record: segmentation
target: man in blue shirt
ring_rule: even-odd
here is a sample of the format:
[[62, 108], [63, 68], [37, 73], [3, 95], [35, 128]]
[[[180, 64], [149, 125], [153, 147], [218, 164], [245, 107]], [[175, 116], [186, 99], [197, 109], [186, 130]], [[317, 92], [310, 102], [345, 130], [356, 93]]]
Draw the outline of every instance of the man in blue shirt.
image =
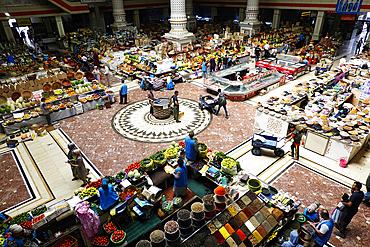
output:
[[334, 227], [334, 223], [333, 219], [329, 217], [329, 213], [326, 209], [322, 209], [320, 214], [323, 219], [318, 223], [313, 223], [309, 222], [309, 223], [313, 228], [315, 232], [314, 238], [315, 242], [315, 247], [319, 247], [323, 246], [327, 243], [331, 236]]
[[173, 102], [174, 104], [174, 119], [175, 119], [177, 123], [179, 123], [182, 121], [179, 121], [179, 104], [177, 96], [178, 96], [178, 91], [175, 91], [173, 96], [171, 98], [171, 102], [169, 103]]
[[198, 155], [197, 144], [196, 140], [192, 139], [194, 138], [194, 133], [192, 129], [189, 133], [189, 136], [185, 138], [185, 156], [187, 165], [190, 165], [194, 163]]
[[124, 104], [127, 104], [127, 85], [126, 85], [124, 80], [122, 80], [122, 85], [120, 91], [120, 103], [118, 104], [123, 104], [123, 98], [125, 98], [125, 100]]
[[207, 74], [207, 65], [205, 59], [203, 59], [202, 67], [203, 79], [205, 79]]

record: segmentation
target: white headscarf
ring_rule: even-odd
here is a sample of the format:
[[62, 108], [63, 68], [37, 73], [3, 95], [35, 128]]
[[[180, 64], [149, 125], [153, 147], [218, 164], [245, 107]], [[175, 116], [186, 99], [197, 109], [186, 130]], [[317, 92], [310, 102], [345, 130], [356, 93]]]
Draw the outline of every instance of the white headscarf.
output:
[[16, 234], [22, 232], [23, 230], [24, 229], [20, 226], [16, 224], [14, 224], [10, 226], [9, 229], [12, 234]]

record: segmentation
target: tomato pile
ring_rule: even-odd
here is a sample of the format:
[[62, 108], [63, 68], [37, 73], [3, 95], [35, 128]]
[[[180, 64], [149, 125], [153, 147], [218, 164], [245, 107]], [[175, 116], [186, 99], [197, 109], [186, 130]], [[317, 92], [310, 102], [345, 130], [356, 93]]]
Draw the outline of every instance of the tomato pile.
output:
[[91, 187], [95, 187], [93, 188], [99, 189], [101, 186], [101, 182], [103, 178], [100, 179], [96, 181], [92, 182], [86, 186], [86, 190], [87, 189]]
[[104, 225], [105, 231], [109, 234], [112, 232], [116, 231], [117, 229], [114, 224], [115, 223], [110, 222], [109, 223], [105, 223]]
[[125, 232], [122, 230], [117, 230], [115, 231], [114, 231], [111, 237], [111, 240], [115, 242], [120, 242], [125, 236]]
[[29, 221], [25, 221], [21, 223], [20, 226], [25, 229], [28, 230], [33, 230], [33, 226], [31, 222]]
[[74, 241], [73, 240], [69, 238], [65, 238], [63, 242], [60, 246], [61, 247], [69, 247], [74, 244]]
[[183, 148], [185, 148], [185, 142], [184, 141], [180, 141], [179, 143], [179, 147], [180, 146]]
[[140, 166], [140, 161], [139, 161], [137, 162], [136, 162], [128, 166], [129, 167], [125, 169], [125, 171], [128, 175], [129, 172], [139, 168]]
[[95, 236], [92, 243], [98, 245], [104, 246], [108, 245], [109, 238], [105, 236]]
[[45, 215], [43, 214], [41, 215], [40, 215], [32, 219], [32, 223], [34, 224], [40, 222], [44, 217], [45, 219]]

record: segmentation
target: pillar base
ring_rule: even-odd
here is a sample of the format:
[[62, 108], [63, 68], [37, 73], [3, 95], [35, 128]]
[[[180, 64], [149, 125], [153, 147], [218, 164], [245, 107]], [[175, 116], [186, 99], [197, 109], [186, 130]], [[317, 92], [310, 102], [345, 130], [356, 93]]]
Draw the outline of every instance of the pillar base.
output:
[[320, 39], [320, 35], [314, 34], [313, 33], [312, 38], [314, 41], [319, 41]]
[[131, 30], [132, 28], [132, 27], [129, 23], [125, 22], [126, 23], [114, 23], [109, 26], [111, 26], [113, 30], [117, 31], [124, 30]]
[[163, 36], [161, 36], [169, 41], [177, 44], [177, 50], [179, 51], [183, 50], [183, 46], [189, 44], [190, 44], [193, 42], [195, 42], [195, 37], [193, 33], [189, 32], [185, 33], [187, 34], [181, 35], [175, 35], [168, 33], [167, 33]]
[[240, 28], [240, 32], [241, 30], [245, 30], [247, 35], [250, 36], [258, 32], [259, 32], [260, 29], [262, 25], [260, 21], [255, 21], [253, 22], [245, 20], [245, 21], [239, 23]]

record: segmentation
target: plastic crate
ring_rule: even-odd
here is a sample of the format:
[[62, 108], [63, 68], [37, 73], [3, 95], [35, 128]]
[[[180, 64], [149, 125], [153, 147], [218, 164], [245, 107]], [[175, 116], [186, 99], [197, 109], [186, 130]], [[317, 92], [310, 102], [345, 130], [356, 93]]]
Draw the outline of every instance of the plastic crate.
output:
[[7, 141], [7, 147], [12, 148], [14, 148], [19, 145], [19, 142], [16, 140], [11, 140]]
[[69, 235], [65, 235], [67, 236], [64, 236], [53, 245], [52, 247], [59, 247], [63, 244], [65, 240], [72, 240], [74, 243], [69, 247], [77, 247], [78, 245], [77, 239], [76, 239], [73, 237]]

